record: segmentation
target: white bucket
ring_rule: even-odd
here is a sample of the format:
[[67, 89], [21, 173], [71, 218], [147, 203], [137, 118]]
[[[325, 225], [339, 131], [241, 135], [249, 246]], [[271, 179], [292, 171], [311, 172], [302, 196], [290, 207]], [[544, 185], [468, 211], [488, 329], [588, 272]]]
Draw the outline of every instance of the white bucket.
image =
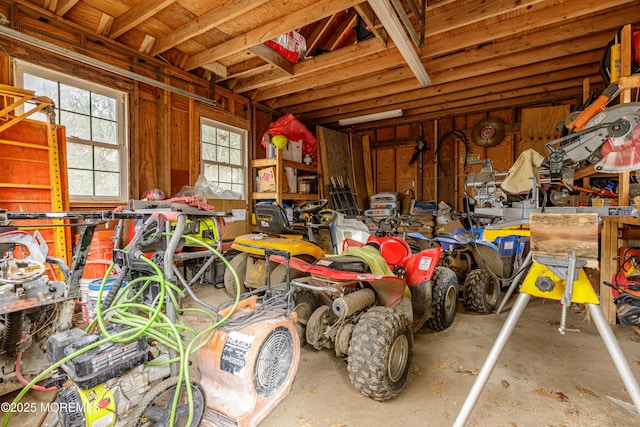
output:
[[[98, 299], [99, 292], [103, 279], [96, 279], [89, 282], [86, 292], [86, 297], [81, 298], [87, 309], [87, 317], [89, 322], [94, 320], [96, 313], [97, 304], [99, 304]], [[109, 277], [106, 282], [102, 293], [102, 297], [105, 298], [116, 279], [116, 277]], [[125, 287], [127, 283], [123, 281], [121, 289]]]

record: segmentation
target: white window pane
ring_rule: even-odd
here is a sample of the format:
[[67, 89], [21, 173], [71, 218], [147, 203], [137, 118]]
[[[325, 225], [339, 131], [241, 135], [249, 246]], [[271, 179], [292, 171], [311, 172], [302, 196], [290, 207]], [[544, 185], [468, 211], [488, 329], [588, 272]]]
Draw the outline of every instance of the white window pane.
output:
[[100, 171], [106, 171], [119, 172], [119, 154], [117, 149], [111, 149], [99, 147], [95, 147], [94, 151], [95, 155], [95, 170]]
[[71, 113], [65, 111], [61, 111], [60, 124], [66, 127], [66, 134], [69, 136], [76, 137], [85, 140], [90, 140], [90, 118], [87, 116]]
[[242, 136], [236, 133], [231, 133], [230, 138], [230, 148], [238, 150], [242, 150]]
[[92, 118], [92, 140], [98, 142], [113, 144], [117, 144], [117, 123], [115, 122], [96, 118]]
[[69, 189], [70, 194], [88, 196], [93, 196], [93, 175], [92, 171], [72, 169], [70, 168], [68, 171]]
[[108, 120], [115, 121], [117, 117], [117, 113], [116, 100], [113, 98], [93, 93], [91, 93], [91, 115], [95, 117]]
[[217, 144], [224, 147], [229, 147], [230, 132], [226, 130], [220, 129], [218, 129], [217, 136]]
[[119, 173], [100, 172], [96, 172], [95, 175], [96, 178], [95, 193], [96, 196], [112, 196], [116, 197], [119, 196]]
[[242, 152], [239, 150], [231, 149], [229, 152], [230, 156], [229, 163], [233, 164], [234, 165], [239, 165], [239, 166], [243, 165], [242, 156]]
[[60, 109], [88, 115], [90, 114], [90, 92], [85, 90], [62, 84], [60, 86]]
[[219, 181], [222, 182], [229, 183], [233, 182], [232, 179], [232, 173], [233, 169], [229, 167], [224, 166], [220, 166], [219, 169]]
[[216, 160], [216, 146], [212, 144], [204, 143], [202, 145], [202, 158], [203, 160], [214, 161]]
[[230, 161], [230, 157], [229, 148], [218, 146], [217, 151], [217, 161], [220, 162], [225, 163], [229, 163]]
[[242, 169], [241, 169], [236, 168], [232, 169], [232, 182], [235, 183], [243, 183], [244, 181], [244, 174]]
[[23, 82], [24, 88], [34, 91], [37, 96], [44, 96], [52, 99], [54, 103], [58, 104], [58, 84], [59, 83], [42, 78], [25, 73], [23, 76]]
[[241, 194], [244, 194], [244, 185], [238, 184], [232, 184], [231, 187], [231, 191], [237, 192]]
[[214, 182], [218, 182], [218, 166], [216, 165], [207, 164], [204, 168], [205, 178], [209, 180]]
[[216, 137], [216, 128], [209, 126], [205, 125], [201, 126], [201, 140], [204, 142], [215, 143]]
[[79, 144], [68, 142], [67, 145], [67, 163], [70, 168], [82, 169], [86, 169], [91, 170], [93, 163], [93, 153], [92, 146], [83, 144]]

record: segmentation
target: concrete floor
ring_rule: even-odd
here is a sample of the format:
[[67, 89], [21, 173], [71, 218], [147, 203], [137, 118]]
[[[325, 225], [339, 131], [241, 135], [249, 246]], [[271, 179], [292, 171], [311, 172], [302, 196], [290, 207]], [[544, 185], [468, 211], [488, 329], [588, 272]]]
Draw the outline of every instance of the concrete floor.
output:
[[[573, 308], [569, 310], [567, 328], [580, 330], [562, 335], [557, 332], [562, 311], [556, 302], [533, 298], [517, 325], [467, 422], [467, 426], [501, 426], [510, 427], [533, 426], [640, 426], [640, 418], [610, 401], [607, 396], [632, 402], [595, 327], [583, 310]], [[260, 427], [312, 427], [425, 426], [436, 427], [452, 425], [508, 315], [514, 296], [502, 314], [478, 315], [459, 310], [454, 324], [445, 332], [434, 332], [424, 328], [416, 334], [410, 375], [406, 389], [394, 400], [382, 404], [360, 395], [350, 384], [345, 361], [336, 358], [331, 350], [318, 351], [308, 346], [302, 349], [299, 367], [290, 394], [260, 423]], [[633, 328], [617, 325], [613, 330], [636, 378], [640, 380], [640, 336]], [[208, 286], [200, 286], [195, 289], [201, 298], [215, 306], [228, 298], [224, 290]], [[11, 425], [38, 426], [44, 417], [22, 415], [11, 419]], [[49, 399], [41, 392], [34, 392], [33, 399]]]
[[[532, 298], [516, 327], [467, 422], [466, 426], [640, 426], [640, 418], [610, 401], [607, 396], [632, 402], [595, 327], [584, 311], [577, 307], [569, 310], [567, 328], [580, 330], [562, 335], [557, 331], [562, 311], [555, 301]], [[299, 368], [290, 394], [260, 423], [261, 427], [429, 426], [435, 427], [452, 425], [515, 300], [514, 295], [501, 315], [478, 315], [459, 310], [454, 324], [445, 332], [434, 332], [425, 328], [416, 334], [410, 375], [406, 389], [394, 400], [382, 403], [368, 399], [354, 389], [349, 380], [345, 361], [336, 358], [331, 350], [318, 351], [309, 346], [302, 348]], [[640, 382], [640, 336], [632, 327], [616, 325], [613, 330], [636, 378]], [[203, 287], [198, 293], [212, 303], [227, 299], [224, 290]]]

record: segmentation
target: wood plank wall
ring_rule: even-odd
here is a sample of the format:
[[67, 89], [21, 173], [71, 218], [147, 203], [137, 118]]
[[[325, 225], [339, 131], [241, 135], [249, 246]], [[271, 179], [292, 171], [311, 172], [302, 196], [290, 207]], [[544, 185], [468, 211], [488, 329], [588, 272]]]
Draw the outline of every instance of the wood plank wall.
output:
[[[444, 201], [459, 211], [464, 210], [464, 181], [467, 174], [480, 171], [483, 165], [464, 165], [465, 146], [459, 137], [449, 137], [442, 139], [444, 135], [455, 129], [463, 132], [466, 136], [470, 159], [490, 159], [496, 172], [507, 172], [525, 148], [522, 143], [520, 135], [520, 124], [522, 109], [511, 108], [484, 113], [467, 115], [430, 121], [417, 124], [401, 125], [375, 129], [363, 132], [371, 139], [375, 185], [375, 192], [396, 191], [403, 197], [409, 188], [413, 176], [419, 177], [419, 183], [414, 189], [417, 200], [429, 200]], [[486, 118], [497, 118], [503, 121], [507, 130], [504, 140], [494, 147], [481, 147], [472, 140], [472, 129], [477, 122]], [[413, 152], [416, 142], [421, 137], [427, 146], [422, 153], [422, 168], [417, 162], [409, 167], [408, 158]], [[565, 102], [573, 108], [579, 100]], [[434, 154], [439, 142], [437, 163]], [[548, 106], [549, 103], [527, 107]]]
[[[153, 78], [161, 78], [164, 83], [216, 100], [216, 108], [208, 106], [184, 96], [87, 66], [4, 36], [0, 37], [0, 83], [14, 85], [11, 67], [11, 59], [19, 59], [36, 64], [45, 65], [50, 69], [127, 92], [129, 99], [129, 111], [130, 185], [128, 198], [139, 198], [148, 189], [159, 188], [168, 195], [173, 195], [184, 186], [194, 184], [199, 174], [200, 163], [199, 128], [198, 117], [203, 116], [249, 131], [249, 148], [252, 153], [251, 102], [246, 98], [216, 86], [211, 94], [211, 82], [190, 75], [178, 69], [159, 62], [147, 61], [141, 62], [135, 52], [127, 52], [92, 42], [82, 35], [65, 32], [18, 12], [12, 11], [12, 20], [39, 30], [43, 34], [50, 34], [83, 47], [92, 52], [91, 56], [104, 62], [123, 67], [130, 63], [130, 71]], [[47, 42], [70, 48], [50, 38], [42, 38]], [[0, 5], [0, 12], [9, 17], [9, 9]], [[88, 54], [83, 48], [77, 48], [78, 53]]]

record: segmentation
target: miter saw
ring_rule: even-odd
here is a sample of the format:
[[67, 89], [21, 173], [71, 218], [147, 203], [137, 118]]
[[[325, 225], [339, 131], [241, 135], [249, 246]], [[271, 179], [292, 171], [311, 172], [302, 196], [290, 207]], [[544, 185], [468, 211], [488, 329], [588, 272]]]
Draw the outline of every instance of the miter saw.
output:
[[576, 168], [585, 166], [589, 164], [595, 164], [594, 168], [596, 172], [615, 173], [640, 169], [640, 103], [626, 103], [609, 107], [591, 117], [586, 123], [583, 128], [546, 144], [549, 153], [550, 171], [552, 175], [557, 175], [562, 173], [563, 168]]

